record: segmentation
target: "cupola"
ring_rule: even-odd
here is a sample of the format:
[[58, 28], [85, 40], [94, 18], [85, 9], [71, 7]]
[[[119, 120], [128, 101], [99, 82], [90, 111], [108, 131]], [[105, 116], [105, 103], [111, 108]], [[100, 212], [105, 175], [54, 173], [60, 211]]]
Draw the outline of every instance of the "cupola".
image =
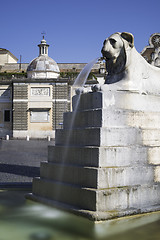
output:
[[38, 46], [39, 48], [39, 56], [31, 61], [27, 69], [27, 76], [28, 78], [41, 79], [56, 79], [59, 77], [60, 73], [60, 71], [58, 65], [53, 59], [48, 56], [48, 48], [49, 46], [43, 36], [43, 38]]

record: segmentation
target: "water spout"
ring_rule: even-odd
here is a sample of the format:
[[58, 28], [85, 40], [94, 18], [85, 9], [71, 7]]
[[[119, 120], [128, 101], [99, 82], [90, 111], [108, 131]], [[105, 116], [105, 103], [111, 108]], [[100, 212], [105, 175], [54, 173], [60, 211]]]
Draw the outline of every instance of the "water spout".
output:
[[86, 82], [90, 72], [93, 66], [97, 61], [99, 58], [99, 57], [93, 60], [87, 64], [86, 65], [82, 70], [75, 80], [74, 85], [73, 83], [73, 87], [82, 87], [84, 86]]

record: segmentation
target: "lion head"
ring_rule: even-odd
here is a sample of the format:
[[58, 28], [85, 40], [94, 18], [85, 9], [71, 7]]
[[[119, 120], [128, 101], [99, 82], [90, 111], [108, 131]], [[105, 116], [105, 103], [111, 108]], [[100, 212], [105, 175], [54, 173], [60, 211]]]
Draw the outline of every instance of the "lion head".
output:
[[[106, 78], [106, 82], [104, 82], [108, 84], [113, 83], [119, 81], [117, 77], [113, 77], [114, 75], [121, 74], [121, 75], [125, 74], [123, 70], [126, 68], [127, 58], [127, 51], [132, 48], [133, 48], [134, 44], [134, 38], [132, 34], [130, 33], [124, 32], [120, 33], [118, 32], [114, 34], [113, 34], [108, 38], [104, 41], [103, 46], [101, 51], [104, 58], [106, 62], [106, 69], [108, 73], [107, 77]], [[123, 76], [120, 78], [121, 79]]]

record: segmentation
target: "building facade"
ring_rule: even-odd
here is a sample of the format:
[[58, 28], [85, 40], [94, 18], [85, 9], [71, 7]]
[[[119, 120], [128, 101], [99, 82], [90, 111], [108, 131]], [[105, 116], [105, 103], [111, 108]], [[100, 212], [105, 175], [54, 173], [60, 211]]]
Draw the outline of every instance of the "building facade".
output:
[[0, 85], [0, 137], [2, 137], [6, 135], [10, 135], [12, 136], [12, 101], [12, 86], [11, 82], [6, 82], [2, 81]]
[[13, 81], [13, 138], [23, 138], [27, 136], [34, 138], [47, 138], [47, 136], [54, 138], [55, 133], [55, 129], [60, 128], [63, 121], [63, 112], [68, 110], [69, 106], [68, 91], [68, 84], [64, 82], [60, 82], [56, 80], [48, 80], [38, 79], [34, 80], [26, 79], [25, 83], [17, 80]]
[[30, 63], [27, 68], [27, 79], [14, 79], [12, 84], [13, 88], [13, 138], [22, 138], [28, 136], [32, 138], [45, 138], [49, 137], [54, 138], [55, 133], [55, 129], [59, 128], [60, 125], [63, 120], [63, 112], [68, 110], [69, 101], [68, 96], [68, 87], [67, 83], [60, 80], [59, 78], [60, 72], [59, 68], [57, 64], [53, 59], [48, 56], [48, 45], [43, 37], [42, 42], [38, 45], [39, 49], [39, 56], [34, 59]]
[[18, 59], [8, 50], [3, 48], [0, 48], [0, 66], [4, 66], [6, 64], [17, 64]]
[[[38, 45], [39, 49], [39, 56], [32, 60], [27, 67], [27, 77], [16, 77], [12, 75], [11, 79], [1, 78], [0, 81], [0, 137], [3, 138], [7, 135], [14, 138], [20, 138], [20, 139], [29, 137], [32, 138], [55, 138], [55, 129], [62, 128], [63, 122], [63, 113], [71, 109], [72, 86], [74, 81], [75, 73], [80, 72], [81, 65], [85, 66], [85, 64], [71, 64], [73, 77], [69, 75], [66, 79], [65, 77], [70, 70], [65, 71], [64, 77], [60, 77], [60, 71], [59, 66], [53, 59], [48, 56], [48, 45], [43, 37], [42, 42]], [[104, 74], [99, 74], [99, 69], [103, 69], [101, 62], [95, 66], [97, 73], [97, 79], [104, 79]], [[88, 84], [98, 83], [96, 79], [92, 79]], [[16, 68], [20, 69], [19, 63]], [[7, 63], [5, 66], [9, 66]], [[64, 65], [62, 71], [64, 71]]]

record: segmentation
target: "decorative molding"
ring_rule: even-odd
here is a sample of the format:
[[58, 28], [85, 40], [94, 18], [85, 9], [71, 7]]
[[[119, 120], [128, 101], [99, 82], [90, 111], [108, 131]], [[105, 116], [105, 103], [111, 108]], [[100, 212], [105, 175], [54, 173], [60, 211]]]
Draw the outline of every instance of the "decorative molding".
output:
[[59, 102], [71, 102], [66, 99], [52, 99], [52, 102], [56, 102], [54, 101]]
[[13, 102], [28, 102], [28, 99], [13, 99]]
[[31, 87], [31, 96], [50, 96], [50, 88], [48, 87]]

